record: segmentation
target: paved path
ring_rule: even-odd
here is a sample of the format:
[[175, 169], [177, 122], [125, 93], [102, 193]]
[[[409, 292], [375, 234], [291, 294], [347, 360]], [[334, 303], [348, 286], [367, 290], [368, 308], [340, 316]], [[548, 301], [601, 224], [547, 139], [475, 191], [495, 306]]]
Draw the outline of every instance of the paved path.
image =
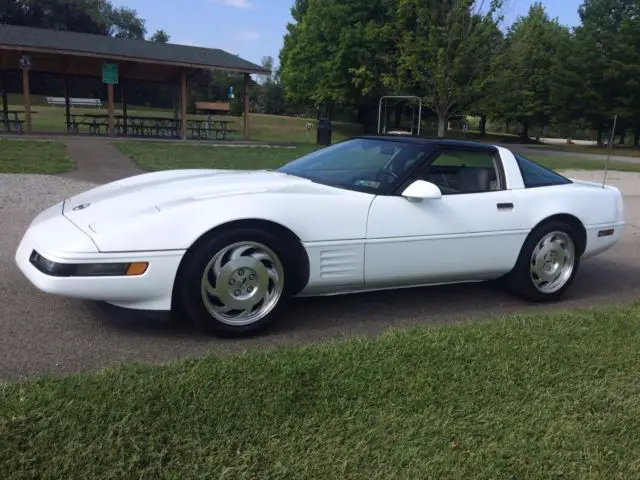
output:
[[101, 183], [105, 183], [128, 177], [142, 172], [132, 161], [107, 141], [89, 138], [73, 138], [64, 140], [70, 156], [76, 165], [77, 170], [60, 175], [70, 179]]

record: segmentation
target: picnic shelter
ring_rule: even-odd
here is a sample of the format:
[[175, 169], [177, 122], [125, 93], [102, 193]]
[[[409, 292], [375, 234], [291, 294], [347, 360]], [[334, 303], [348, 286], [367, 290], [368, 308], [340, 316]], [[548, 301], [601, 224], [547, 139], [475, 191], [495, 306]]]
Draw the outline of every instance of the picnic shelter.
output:
[[[194, 75], [204, 70], [220, 70], [244, 74], [244, 105], [243, 136], [246, 140], [249, 134], [248, 95], [252, 74], [270, 74], [264, 68], [225, 51], [216, 49], [111, 37], [100, 35], [0, 24], [0, 89], [2, 93], [2, 118], [4, 125], [28, 133], [32, 132], [32, 112], [30, 96], [30, 74], [37, 72], [61, 77], [64, 88], [64, 97], [47, 97], [47, 104], [63, 106], [67, 133], [77, 133], [79, 125], [89, 120], [95, 134], [103, 133], [110, 136], [134, 134], [146, 136], [167, 136], [176, 138], [201, 137], [202, 131], [216, 130], [216, 135], [227, 131], [228, 120], [219, 121], [223, 126], [213, 126], [210, 119], [189, 120], [187, 116], [188, 82]], [[172, 85], [178, 89], [179, 117], [167, 118], [153, 116], [127, 115], [126, 86], [129, 80]], [[72, 106], [81, 105], [99, 107], [103, 101], [93, 98], [74, 98], [69, 90], [69, 80], [71, 76], [101, 78], [107, 93], [107, 106], [105, 114], [85, 114], [79, 119], [71, 113]], [[7, 73], [20, 74], [24, 101], [24, 112], [9, 111], [7, 93]], [[115, 115], [114, 87], [119, 84], [122, 94], [122, 114]], [[24, 119], [19, 118], [18, 113], [24, 113]]]

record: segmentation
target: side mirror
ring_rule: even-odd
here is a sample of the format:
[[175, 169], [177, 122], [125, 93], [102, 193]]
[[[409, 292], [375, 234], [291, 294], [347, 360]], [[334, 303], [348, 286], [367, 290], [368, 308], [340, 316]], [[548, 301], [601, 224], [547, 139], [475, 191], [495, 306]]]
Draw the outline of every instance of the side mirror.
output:
[[443, 196], [437, 185], [423, 180], [416, 180], [402, 192], [402, 196], [410, 201], [417, 202], [427, 199], [439, 199]]

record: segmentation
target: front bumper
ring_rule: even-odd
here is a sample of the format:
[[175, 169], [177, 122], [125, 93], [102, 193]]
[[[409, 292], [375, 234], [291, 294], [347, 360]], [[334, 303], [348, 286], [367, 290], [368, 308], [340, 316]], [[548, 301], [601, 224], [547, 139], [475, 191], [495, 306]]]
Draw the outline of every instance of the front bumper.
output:
[[[36, 288], [47, 293], [74, 298], [106, 302], [120, 307], [143, 310], [170, 310], [174, 280], [181, 260], [185, 252], [181, 250], [173, 251], [109, 253], [100, 252], [89, 236], [62, 215], [62, 204], [57, 204], [36, 217], [25, 233], [18, 247], [15, 257], [16, 264], [24, 275]], [[86, 274], [88, 266], [98, 264], [132, 264], [137, 262], [147, 262], [148, 266], [143, 274], [130, 276], [113, 274], [109, 275], [98, 275]], [[80, 264], [85, 275], [76, 275]]]

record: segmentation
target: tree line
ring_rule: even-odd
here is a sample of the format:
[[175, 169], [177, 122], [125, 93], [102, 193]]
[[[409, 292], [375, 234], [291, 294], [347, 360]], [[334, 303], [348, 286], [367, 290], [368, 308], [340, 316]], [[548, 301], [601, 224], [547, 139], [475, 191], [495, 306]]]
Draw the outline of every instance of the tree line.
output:
[[[626, 133], [633, 132], [635, 146], [640, 139], [640, 0], [584, 0], [578, 11], [580, 23], [571, 28], [550, 17], [541, 3], [533, 4], [527, 13], [508, 26], [503, 26], [504, 8], [501, 0], [294, 0], [277, 70], [272, 57], [264, 57], [262, 64], [274, 74], [260, 79], [250, 90], [250, 110], [274, 114], [314, 113], [320, 105], [334, 112], [352, 112], [353, 118], [371, 129], [376, 124], [378, 100], [383, 95], [416, 95], [421, 97], [437, 124], [437, 133], [443, 136], [448, 120], [457, 115], [472, 115], [480, 118], [479, 127], [483, 133], [488, 121], [517, 126], [523, 137], [551, 125], [556, 131], [596, 131], [598, 140], [611, 128], [613, 115], [618, 115], [617, 132], [623, 140]], [[171, 38], [163, 29], [148, 35], [144, 19], [133, 9], [114, 6], [110, 0], [1, 0], [0, 23], [84, 32], [149, 41], [168, 42]], [[234, 88], [233, 111], [242, 112], [243, 76], [224, 72], [203, 72], [190, 83], [190, 107], [198, 100], [226, 100], [229, 85]], [[175, 104], [175, 88], [152, 85], [135, 85], [132, 92], [137, 104], [164, 107]], [[59, 85], [44, 78], [34, 80], [34, 88], [52, 96]], [[99, 83], [76, 82], [78, 89], [101, 90]], [[19, 91], [19, 78], [9, 82]]]
[[119, 38], [144, 39], [165, 43], [169, 41], [169, 35], [163, 30], [158, 30], [147, 38], [146, 21], [140, 17], [135, 10], [125, 7], [115, 7], [110, 0], [1, 0], [0, 5], [0, 23], [23, 26], [73, 31], [83, 33], [100, 34]]
[[487, 119], [520, 125], [520, 134], [527, 136], [532, 128], [541, 129], [550, 125], [566, 125], [598, 132], [598, 140], [611, 127], [614, 115], [618, 115], [617, 133], [623, 138], [626, 132], [633, 131], [637, 146], [640, 137], [640, 0], [584, 0], [578, 11], [580, 23], [572, 29], [549, 16], [541, 2], [533, 4], [526, 14], [507, 27], [503, 26], [504, 8], [501, 0], [295, 0], [280, 56], [279, 74], [288, 100], [303, 103], [327, 104], [356, 108], [361, 122], [371, 124], [377, 117], [377, 102], [381, 95], [418, 95], [437, 119], [438, 134], [443, 136], [448, 119], [459, 114], [480, 116], [483, 128]]

